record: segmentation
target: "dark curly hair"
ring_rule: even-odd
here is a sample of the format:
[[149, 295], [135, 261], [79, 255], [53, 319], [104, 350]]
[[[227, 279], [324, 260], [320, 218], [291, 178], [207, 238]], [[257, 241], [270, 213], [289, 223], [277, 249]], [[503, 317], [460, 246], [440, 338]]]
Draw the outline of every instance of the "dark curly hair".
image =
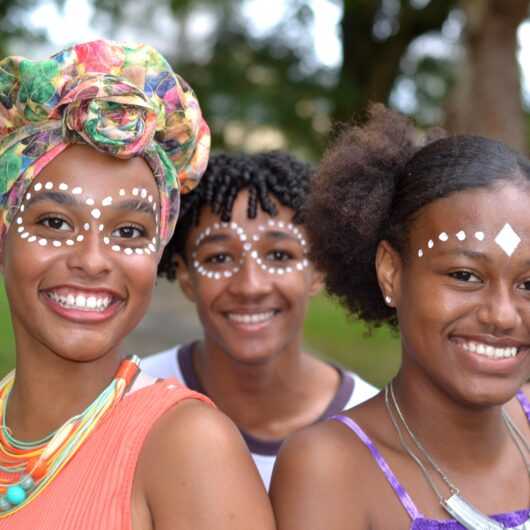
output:
[[397, 327], [396, 311], [384, 303], [377, 280], [375, 268], [375, 256], [379, 241], [386, 240], [406, 259], [408, 229], [420, 209], [433, 201], [464, 189], [491, 186], [500, 180], [521, 181], [530, 180], [530, 162], [500, 142], [477, 136], [448, 136], [441, 130], [419, 142], [419, 133], [407, 118], [378, 104], [369, 106], [365, 125], [354, 125], [343, 130], [328, 150], [315, 177], [305, 209], [306, 226], [311, 244], [311, 257], [317, 267], [326, 274], [326, 285], [329, 292], [337, 297], [354, 315], [373, 325], [387, 324]]
[[191, 193], [182, 196], [180, 215], [174, 235], [166, 247], [158, 268], [158, 275], [174, 281], [176, 274], [175, 256], [179, 255], [186, 259], [185, 248], [188, 234], [191, 228], [198, 225], [203, 208], [208, 207], [225, 222], [230, 221], [234, 203], [241, 190], [248, 189], [249, 194], [247, 214], [250, 219], [256, 218], [259, 207], [272, 217], [278, 213], [273, 198], [283, 205], [293, 210], [293, 222], [299, 224], [303, 222], [302, 209], [309, 191], [310, 182], [313, 172], [311, 166], [282, 151], [270, 151], [253, 154], [236, 154], [224, 153], [213, 155], [199, 185]]

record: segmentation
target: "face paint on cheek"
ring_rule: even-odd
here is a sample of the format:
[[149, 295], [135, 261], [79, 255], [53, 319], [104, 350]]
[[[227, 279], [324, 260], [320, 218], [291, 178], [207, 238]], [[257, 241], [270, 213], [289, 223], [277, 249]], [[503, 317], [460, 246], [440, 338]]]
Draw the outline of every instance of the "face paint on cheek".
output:
[[[63, 241], [38, 236], [27, 230], [24, 224], [24, 215], [27, 211], [26, 203], [42, 192], [51, 192], [55, 185], [51, 182], [39, 183], [34, 185], [32, 190], [27, 192], [25, 196], [25, 202], [20, 207], [15, 222], [17, 234], [23, 240], [30, 244], [36, 242], [43, 247], [49, 246], [58, 249], [64, 246], [71, 247], [86, 240], [84, 235], [78, 234]], [[144, 188], [133, 188], [132, 195], [146, 200], [151, 204], [155, 217], [156, 234], [146, 246], [141, 248], [135, 248], [125, 245], [111, 244], [111, 240], [107, 235], [103, 236], [105, 226], [102, 222], [98, 226], [98, 231], [102, 236], [104, 245], [109, 246], [113, 252], [122, 252], [127, 256], [137, 256], [150, 255], [156, 253], [160, 244], [160, 228], [158, 208], [153, 196], [148, 194], [148, 190]], [[93, 221], [98, 221], [102, 217], [104, 208], [111, 207], [114, 201], [113, 196], [107, 196], [98, 205], [96, 200], [91, 197], [85, 199], [84, 204], [92, 208], [89, 213], [91, 220], [82, 224], [82, 229], [86, 232], [90, 232]], [[84, 192], [80, 186], [76, 186], [69, 193], [73, 196], [80, 195]], [[62, 182], [56, 187], [62, 192], [68, 192], [69, 186]], [[127, 194], [125, 189], [119, 189], [119, 196], [124, 198]]]
[[[259, 225], [257, 233], [249, 234], [236, 223], [216, 223], [206, 228], [196, 237], [194, 250], [192, 253], [193, 267], [200, 275], [208, 278], [218, 280], [226, 278], [230, 278], [239, 272], [247, 256], [255, 261], [265, 273], [281, 275], [297, 272], [301, 272], [309, 266], [309, 261], [307, 257], [307, 244], [300, 230], [292, 224], [288, 224], [282, 221], [269, 220], [267, 225]], [[230, 230], [235, 234], [239, 242], [243, 243], [241, 253], [231, 266], [227, 266], [225, 270], [215, 270], [213, 266], [203, 265], [198, 258], [198, 248], [205, 239], [221, 230]], [[260, 255], [259, 250], [254, 246], [261, 241], [260, 234], [264, 234], [268, 230], [277, 228], [280, 232], [287, 232], [296, 239], [302, 248], [303, 258], [291, 261], [289, 265], [271, 266], [266, 257]]]

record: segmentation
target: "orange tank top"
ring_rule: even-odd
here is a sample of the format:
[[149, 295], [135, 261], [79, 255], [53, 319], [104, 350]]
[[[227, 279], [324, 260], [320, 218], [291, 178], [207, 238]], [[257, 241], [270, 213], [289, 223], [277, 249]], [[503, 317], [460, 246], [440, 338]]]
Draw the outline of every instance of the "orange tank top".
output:
[[169, 409], [182, 400], [192, 398], [211, 403], [205, 396], [190, 390], [175, 380], [163, 380], [140, 389], [125, 396], [101, 422], [72, 459], [42, 493], [19, 511], [0, 520], [0, 530], [128, 530], [132, 529], [131, 508], [132, 486], [137, 461], [144, 442], [157, 419]]

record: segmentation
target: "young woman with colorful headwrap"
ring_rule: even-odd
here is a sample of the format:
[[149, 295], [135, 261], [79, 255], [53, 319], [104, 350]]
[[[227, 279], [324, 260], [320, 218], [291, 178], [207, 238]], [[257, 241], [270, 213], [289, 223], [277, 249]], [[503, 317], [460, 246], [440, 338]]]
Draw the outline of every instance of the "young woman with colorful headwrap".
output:
[[209, 132], [193, 92], [152, 47], [97, 41], [71, 47], [41, 62], [12, 56], [0, 62], [0, 265], [8, 295], [16, 341], [16, 370], [0, 381], [0, 529], [85, 530], [271, 529], [274, 525], [265, 493], [236, 428], [203, 397], [172, 381], [155, 381], [139, 371], [137, 358], [122, 359], [118, 351], [122, 339], [135, 327], [147, 309], [161, 252], [173, 233], [178, 213], [180, 193], [192, 189], [205, 169], [209, 150]]

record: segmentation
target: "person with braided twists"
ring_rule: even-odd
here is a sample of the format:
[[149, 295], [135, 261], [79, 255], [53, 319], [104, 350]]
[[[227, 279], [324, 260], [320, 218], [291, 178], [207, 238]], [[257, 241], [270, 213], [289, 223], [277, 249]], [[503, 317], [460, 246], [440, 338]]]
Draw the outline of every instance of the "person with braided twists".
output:
[[139, 358], [123, 358], [119, 352], [121, 342], [147, 311], [161, 255], [175, 228], [181, 195], [195, 187], [206, 167], [211, 137], [194, 92], [157, 51], [146, 45], [127, 45], [101, 40], [73, 46], [41, 62], [12, 56], [0, 62], [0, 263], [12, 316], [16, 345], [16, 369], [0, 382], [0, 529], [71, 530], [221, 530], [274, 529], [274, 524], [266, 493], [236, 427], [203, 396], [186, 388], [175, 380], [156, 380], [139, 370]]
[[159, 268], [159, 275], [173, 280], [177, 277], [184, 294], [195, 303], [203, 328], [203, 338], [143, 359], [142, 368], [156, 377], [176, 377], [192, 389], [207, 394], [239, 427], [265, 484], [268, 488], [275, 459], [283, 439], [295, 430], [337, 413], [372, 396], [377, 390], [358, 376], [314, 357], [302, 349], [303, 322], [310, 298], [321, 290], [321, 278], [308, 260], [303, 210], [312, 175], [311, 167], [285, 152], [276, 151], [251, 154], [213, 154], [201, 183], [183, 199], [180, 219], [175, 233], [165, 250]]

